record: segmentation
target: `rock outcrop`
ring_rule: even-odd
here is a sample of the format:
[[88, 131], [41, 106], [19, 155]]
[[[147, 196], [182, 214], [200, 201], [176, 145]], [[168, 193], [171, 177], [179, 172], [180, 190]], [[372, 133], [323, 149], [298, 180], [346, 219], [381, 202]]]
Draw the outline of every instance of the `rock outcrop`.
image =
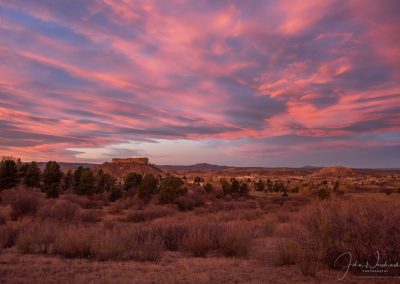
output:
[[112, 163], [117, 164], [123, 164], [127, 163], [134, 164], [141, 164], [145, 165], [149, 164], [149, 159], [144, 157], [140, 158], [114, 158], [112, 159]]
[[354, 171], [352, 169], [343, 167], [324, 167], [326, 168], [322, 168], [318, 171], [312, 174], [313, 176], [320, 177], [350, 177], [356, 175]]
[[124, 178], [127, 174], [131, 172], [135, 172], [141, 174], [150, 174], [164, 176], [167, 174], [160, 169], [150, 164], [148, 158], [113, 158], [111, 162], [106, 162], [102, 164], [97, 166], [96, 169], [102, 169], [105, 173], [109, 174], [118, 179]]

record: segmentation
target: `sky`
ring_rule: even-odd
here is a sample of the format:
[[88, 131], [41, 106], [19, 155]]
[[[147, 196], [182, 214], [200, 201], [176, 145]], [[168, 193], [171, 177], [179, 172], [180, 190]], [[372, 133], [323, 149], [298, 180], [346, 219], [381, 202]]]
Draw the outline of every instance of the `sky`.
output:
[[400, 167], [400, 0], [253, 1], [159, 0], [138, 1], [118, 0], [0, 0], [0, 155], [11, 155], [24, 160], [78, 162], [103, 162], [115, 157], [147, 156], [154, 164], [191, 164], [205, 162], [223, 165], [244, 166], [276, 166], [298, 167], [303, 166]]

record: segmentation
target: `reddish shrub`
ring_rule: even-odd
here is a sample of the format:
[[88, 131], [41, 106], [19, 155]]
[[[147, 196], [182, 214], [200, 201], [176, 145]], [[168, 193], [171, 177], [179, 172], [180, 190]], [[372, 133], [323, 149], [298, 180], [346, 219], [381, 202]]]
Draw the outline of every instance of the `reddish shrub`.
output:
[[376, 251], [379, 251], [381, 259], [393, 260], [397, 259], [400, 254], [400, 244], [398, 240], [398, 234], [392, 232], [400, 232], [400, 224], [398, 221], [400, 217], [400, 209], [394, 202], [390, 202], [374, 200], [339, 200], [335, 199], [330, 201], [322, 201], [311, 205], [306, 209], [301, 217], [301, 221], [302, 229], [297, 236], [298, 241], [304, 250], [312, 250], [317, 254], [322, 256], [322, 260], [327, 264], [332, 266], [337, 257], [344, 252], [350, 252], [353, 258], [360, 262], [364, 262], [368, 261], [372, 264], [376, 259]]
[[184, 211], [192, 210], [195, 208], [196, 204], [196, 202], [192, 197], [188, 196], [179, 196], [175, 201], [179, 209], [179, 210]]
[[7, 218], [6, 214], [4, 212], [0, 211], [0, 225], [2, 225], [6, 224]]
[[211, 251], [215, 251], [217, 254], [230, 257], [233, 256], [242, 257], [247, 255], [251, 244], [250, 240], [250, 232], [244, 228], [240, 224], [230, 225], [212, 222], [209, 220], [203, 220], [189, 224], [188, 231], [183, 240], [183, 249], [188, 252], [197, 257], [204, 257]]
[[244, 257], [248, 255], [249, 249], [251, 244], [251, 240], [249, 232], [239, 224], [234, 224], [236, 225], [230, 224], [232, 225], [225, 225], [222, 231], [220, 236], [218, 238], [218, 243], [217, 252], [224, 256], [231, 257]]
[[282, 223], [286, 223], [289, 222], [290, 218], [290, 215], [287, 213], [282, 211], [282, 210], [280, 211], [276, 214], [276, 216], [278, 221]]
[[270, 237], [273, 235], [277, 226], [277, 222], [275, 218], [267, 218], [263, 224], [262, 231], [263, 232], [265, 236]]
[[279, 240], [277, 248], [278, 253], [277, 264], [278, 265], [290, 265], [295, 264], [298, 256], [299, 249], [297, 243], [291, 239], [283, 238]]
[[104, 233], [98, 235], [94, 234], [92, 230], [81, 227], [75, 226], [70, 226], [60, 231], [55, 239], [53, 253], [63, 256], [67, 258], [85, 258], [90, 257], [92, 253], [91, 248], [93, 241], [99, 238], [103, 237]]
[[26, 223], [20, 230], [16, 244], [18, 249], [23, 253], [49, 253], [52, 245], [56, 237], [59, 227], [52, 223]]
[[46, 206], [42, 207], [38, 214], [38, 215], [41, 220], [50, 219], [61, 222], [72, 222], [77, 220], [79, 213], [80, 209], [78, 205], [69, 201], [65, 200], [58, 200], [54, 203], [50, 203]]
[[184, 236], [183, 242], [183, 246], [186, 251], [190, 252], [193, 256], [198, 257], [204, 257], [213, 247], [213, 241], [211, 236], [211, 232], [213, 224], [205, 223], [197, 223], [190, 226], [187, 235]]
[[66, 200], [77, 205], [82, 208], [88, 208], [89, 206], [90, 201], [87, 196], [72, 194], [74, 193], [67, 193], [69, 194], [64, 194], [61, 199], [64, 200]]
[[96, 210], [92, 209], [88, 209], [86, 210], [82, 210], [79, 215], [79, 218], [81, 222], [86, 223], [95, 223], [101, 221], [101, 217], [102, 215], [101, 211]]
[[7, 225], [9, 224], [0, 227], [0, 250], [4, 248], [8, 248], [14, 246], [16, 242], [19, 232], [19, 227], [14, 225]]
[[172, 209], [167, 207], [161, 206], [156, 206], [148, 208], [147, 208], [143, 210], [133, 210], [129, 211], [127, 215], [126, 220], [132, 222], [143, 222], [175, 214], [175, 210]]
[[164, 224], [156, 228], [158, 231], [162, 239], [164, 244], [164, 248], [168, 250], [175, 251], [179, 249], [183, 242], [184, 237], [188, 232], [188, 227], [186, 224], [174, 223], [170, 223], [168, 224]]
[[12, 209], [11, 214], [11, 219], [15, 220], [22, 217], [26, 215], [35, 215], [40, 205], [40, 201], [39, 194], [33, 191], [25, 190], [19, 190], [14, 192], [9, 201]]

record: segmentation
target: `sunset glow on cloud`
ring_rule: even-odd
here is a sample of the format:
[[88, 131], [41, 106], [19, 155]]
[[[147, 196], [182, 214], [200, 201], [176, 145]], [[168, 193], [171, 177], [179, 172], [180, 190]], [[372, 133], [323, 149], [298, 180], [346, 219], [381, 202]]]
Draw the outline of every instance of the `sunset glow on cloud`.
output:
[[234, 165], [275, 166], [340, 165], [359, 167], [400, 167], [400, 0], [369, 1], [360, 0], [338, 1], [145, 1], [111, 0], [27, 1], [0, 1], [0, 155], [12, 155], [27, 160], [48, 160], [101, 162], [115, 157], [148, 156], [154, 164], [187, 164], [201, 162]]

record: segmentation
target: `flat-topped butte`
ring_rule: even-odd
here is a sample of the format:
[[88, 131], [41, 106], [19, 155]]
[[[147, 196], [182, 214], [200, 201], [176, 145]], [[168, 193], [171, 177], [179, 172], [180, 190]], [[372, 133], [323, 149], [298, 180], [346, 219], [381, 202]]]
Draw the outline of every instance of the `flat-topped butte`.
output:
[[117, 164], [125, 163], [138, 164], [146, 165], [149, 164], [149, 159], [145, 157], [140, 157], [142, 158], [114, 158], [112, 159], [112, 163]]

